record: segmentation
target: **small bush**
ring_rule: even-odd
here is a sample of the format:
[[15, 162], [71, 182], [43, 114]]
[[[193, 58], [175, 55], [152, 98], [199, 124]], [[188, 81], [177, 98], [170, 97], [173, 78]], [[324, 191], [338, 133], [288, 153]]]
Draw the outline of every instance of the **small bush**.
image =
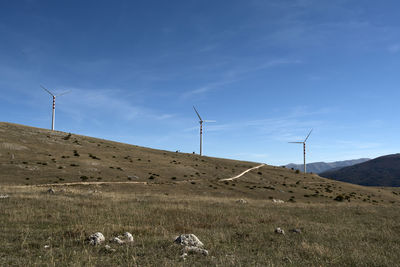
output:
[[301, 172], [298, 170], [296, 170], [295, 173], [298, 174]]
[[344, 197], [341, 195], [340, 195], [336, 196], [337, 197], [333, 200], [337, 201], [341, 201], [340, 202], [344, 200]]
[[90, 153], [89, 152], [89, 157], [91, 157], [91, 158], [96, 160], [100, 160], [101, 159], [97, 157]]
[[69, 140], [71, 137], [71, 133], [70, 132], [69, 134], [62, 139], [66, 140]]
[[88, 180], [88, 177], [86, 176], [80, 176], [80, 178], [83, 182], [84, 181]]

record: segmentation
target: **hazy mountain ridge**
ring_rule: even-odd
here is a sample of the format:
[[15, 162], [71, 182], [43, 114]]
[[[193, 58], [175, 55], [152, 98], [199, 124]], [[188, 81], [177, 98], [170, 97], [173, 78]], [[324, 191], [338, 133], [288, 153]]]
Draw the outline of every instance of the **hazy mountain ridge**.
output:
[[[307, 170], [307, 172], [317, 173], [318, 174], [328, 171], [335, 170], [361, 163], [365, 162], [371, 159], [367, 158], [361, 158], [359, 159], [350, 160], [331, 162], [318, 162], [310, 163], [306, 164]], [[303, 170], [303, 164], [295, 164], [291, 163], [286, 165], [285, 164], [286, 168], [292, 168], [296, 170]]]
[[327, 171], [320, 174], [323, 177], [355, 184], [370, 186], [383, 186], [400, 187], [400, 153], [379, 157], [366, 162], [343, 168], [337, 170]]

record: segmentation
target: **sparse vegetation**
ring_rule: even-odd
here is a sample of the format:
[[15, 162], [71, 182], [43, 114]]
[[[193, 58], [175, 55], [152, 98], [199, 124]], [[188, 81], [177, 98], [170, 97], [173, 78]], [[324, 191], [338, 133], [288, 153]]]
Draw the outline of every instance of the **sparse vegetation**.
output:
[[[79, 147], [63, 139], [65, 135], [34, 128], [13, 126], [4, 132], [0, 131], [0, 137], [11, 143], [20, 144], [21, 134], [25, 134], [23, 145], [30, 149], [12, 152], [15, 156], [14, 164], [4, 159], [0, 173], [1, 191], [10, 195], [9, 199], [0, 201], [3, 208], [0, 217], [4, 231], [0, 231], [0, 237], [3, 243], [0, 249], [0, 266], [158, 266], [330, 266], [394, 266], [399, 262], [400, 238], [398, 231], [400, 192], [397, 188], [388, 189], [357, 186], [324, 179], [315, 175], [305, 174], [299, 175], [289, 169], [265, 166], [256, 171], [252, 171], [237, 179], [224, 183], [218, 179], [232, 177], [258, 164], [250, 162], [241, 162], [182, 153], [170, 153], [76, 135], [70, 138], [79, 143]], [[135, 244], [127, 247], [112, 246], [117, 252], [107, 254], [99, 247], [85, 246], [84, 238], [95, 231], [103, 231], [108, 240], [113, 234], [128, 231], [134, 234]], [[185, 262], [179, 258], [181, 248], [172, 244], [170, 240], [178, 234], [191, 232], [199, 236], [211, 253], [207, 258], [190, 255]], [[287, 235], [279, 237], [272, 232], [277, 226], [287, 231]], [[294, 227], [302, 228], [302, 235], [294, 235], [287, 230]], [[248, 204], [242, 207], [235, 202], [239, 199], [248, 199]], [[80, 156], [61, 156], [75, 149]], [[45, 192], [50, 187], [55, 188], [55, 194], [50, 195]], [[283, 199], [285, 203], [277, 205], [271, 199]], [[10, 152], [0, 147], [0, 153], [7, 156]], [[49, 150], [58, 163], [49, 160]], [[339, 194], [343, 197], [343, 201], [333, 201]], [[102, 193], [88, 195], [88, 190]], [[75, 185], [84, 181], [90, 185]], [[95, 161], [93, 157], [102, 158], [101, 162]], [[72, 186], [63, 186], [64, 180]], [[44, 187], [35, 186], [50, 183]]]
[[[365, 206], [344, 206], [306, 205], [292, 202], [286, 206], [275, 205], [269, 200], [250, 200], [248, 205], [241, 207], [235, 202], [237, 198], [223, 198], [192, 196], [192, 200], [184, 202], [187, 196], [157, 193], [150, 195], [146, 193], [120, 194], [122, 188], [113, 187], [111, 192], [102, 192], [100, 198], [97, 194], [87, 196], [87, 188], [75, 188], [60, 194], [58, 189], [54, 195], [43, 194], [44, 188], [27, 188], [11, 189], [13, 198], [7, 201], [7, 209], [0, 216], [4, 228], [13, 230], [0, 232], [3, 245], [0, 249], [0, 265], [36, 266], [40, 265], [77, 266], [88, 266], [92, 265], [111, 266], [119, 265], [128, 266], [133, 263], [139, 266], [238, 266], [242, 265], [261, 266], [269, 265], [280, 266], [288, 265], [284, 258], [289, 258], [295, 266], [328, 266], [333, 262], [339, 266], [397, 265], [399, 261], [400, 237], [396, 231], [400, 216], [396, 208], [369, 205]], [[110, 245], [117, 250], [114, 254], [103, 253], [102, 246], [94, 247], [85, 244], [84, 239], [98, 229], [102, 230], [107, 239], [119, 232], [129, 231], [134, 235], [135, 243], [131, 246], [120, 246]], [[187, 232], [194, 233], [203, 241], [211, 254], [207, 257], [189, 256], [185, 262], [179, 258], [181, 247], [173, 244], [172, 240], [176, 235]], [[287, 233], [285, 237], [279, 237], [272, 231], [278, 225], [287, 231], [292, 228], [298, 227], [302, 229], [302, 234]], [[175, 213], [184, 211], [192, 216], [184, 216], [176, 220]], [[373, 229], [387, 229], [377, 235]], [[352, 253], [345, 253], [342, 248], [351, 248]], [[362, 227], [368, 221], [369, 228]], [[115, 216], [119, 219], [110, 223]], [[44, 245], [49, 245], [49, 249], [45, 250]], [[18, 209], [10, 208], [18, 205]]]
[[337, 195], [339, 196], [336, 196], [334, 200], [339, 201], [343, 201], [345, 198], [341, 195]]

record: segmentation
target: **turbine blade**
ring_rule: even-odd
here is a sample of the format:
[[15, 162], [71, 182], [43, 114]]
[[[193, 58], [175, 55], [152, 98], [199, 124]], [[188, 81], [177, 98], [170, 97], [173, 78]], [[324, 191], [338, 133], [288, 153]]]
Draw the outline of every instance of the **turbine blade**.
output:
[[213, 120], [206, 120], [203, 122], [214, 123], [217, 121]]
[[49, 91], [49, 90], [44, 87], [45, 86], [40, 85], [42, 89], [43, 89], [49, 93], [50, 95], [54, 97], [55, 95]]
[[194, 109], [196, 113], [200, 120], [201, 121], [203, 121], [195, 107], [193, 106]]
[[69, 90], [67, 91], [66, 91], [62, 93], [56, 95], [57, 97], [70, 93], [70, 90]]
[[305, 142], [287, 142], [290, 143], [303, 144]]
[[304, 141], [305, 142], [306, 142], [310, 135], [313, 129], [312, 128]]

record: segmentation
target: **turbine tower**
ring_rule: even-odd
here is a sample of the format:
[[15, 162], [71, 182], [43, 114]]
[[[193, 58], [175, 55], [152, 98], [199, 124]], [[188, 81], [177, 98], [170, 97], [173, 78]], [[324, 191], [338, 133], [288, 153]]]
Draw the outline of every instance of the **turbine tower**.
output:
[[70, 92], [68, 91], [64, 92], [56, 95], [54, 94], [49, 90], [43, 86], [41, 84], [42, 89], [43, 89], [51, 95], [53, 99], [52, 112], [52, 119], [51, 130], [54, 131], [55, 121], [55, 103], [56, 97], [58, 97], [66, 94]]
[[304, 169], [304, 173], [306, 173], [306, 142], [310, 135], [313, 129], [311, 129], [309, 133], [305, 139], [304, 141], [300, 142], [288, 142], [290, 143], [303, 144], [303, 159]]
[[193, 105], [193, 108], [197, 115], [199, 119], [200, 127], [200, 157], [202, 154], [202, 135], [203, 131], [202, 128], [203, 122], [215, 122], [217, 121], [209, 120], [205, 120], [203, 121], [201, 117], [195, 107]]

